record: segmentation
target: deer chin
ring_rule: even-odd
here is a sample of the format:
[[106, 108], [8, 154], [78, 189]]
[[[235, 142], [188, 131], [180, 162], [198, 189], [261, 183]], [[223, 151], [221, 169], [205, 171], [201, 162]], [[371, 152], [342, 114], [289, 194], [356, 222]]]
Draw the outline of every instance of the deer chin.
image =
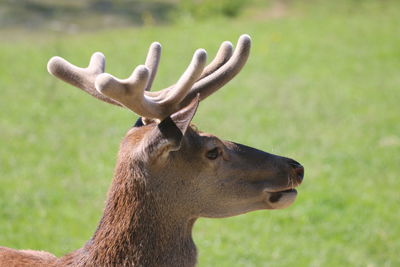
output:
[[268, 191], [263, 191], [266, 193], [266, 197], [264, 201], [267, 205], [267, 209], [282, 209], [287, 207], [291, 205], [295, 200], [297, 195], [297, 191], [294, 189], [289, 189], [287, 190], [270, 192]]

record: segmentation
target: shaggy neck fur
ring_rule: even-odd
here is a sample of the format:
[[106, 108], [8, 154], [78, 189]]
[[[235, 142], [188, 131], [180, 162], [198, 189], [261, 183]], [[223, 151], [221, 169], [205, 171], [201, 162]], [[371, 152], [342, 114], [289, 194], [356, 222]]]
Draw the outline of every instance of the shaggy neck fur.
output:
[[63, 265], [80, 266], [194, 266], [196, 262], [196, 249], [191, 234], [195, 219], [182, 218], [176, 215], [176, 211], [164, 204], [158, 202], [156, 198], [146, 188], [145, 172], [140, 163], [119, 159], [112, 185], [109, 191], [104, 214], [92, 239], [82, 248], [60, 259]]

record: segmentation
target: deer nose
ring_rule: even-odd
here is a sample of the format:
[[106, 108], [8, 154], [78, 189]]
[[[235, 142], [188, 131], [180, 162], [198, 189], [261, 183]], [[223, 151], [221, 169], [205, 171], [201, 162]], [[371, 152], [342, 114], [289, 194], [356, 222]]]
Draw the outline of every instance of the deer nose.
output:
[[297, 180], [300, 182], [303, 180], [304, 176], [304, 167], [300, 165], [299, 166], [295, 168], [295, 172], [297, 176]]
[[304, 168], [301, 164], [294, 160], [290, 160], [289, 163], [289, 164], [294, 170], [296, 177], [296, 181], [299, 183], [301, 183], [304, 177]]

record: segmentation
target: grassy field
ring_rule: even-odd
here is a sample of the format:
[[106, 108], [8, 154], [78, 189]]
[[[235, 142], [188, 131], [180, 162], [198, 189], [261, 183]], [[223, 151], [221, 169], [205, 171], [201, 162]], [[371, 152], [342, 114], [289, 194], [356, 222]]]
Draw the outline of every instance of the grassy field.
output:
[[47, 60], [54, 55], [60, 55], [81, 66], [86, 65], [92, 52], [103, 51], [107, 58], [107, 71], [125, 78], [137, 64], [143, 64], [148, 45], [157, 39], [164, 47], [160, 69], [153, 88], [161, 88], [173, 83], [185, 68], [195, 48], [206, 47], [211, 59], [222, 40], [235, 41], [240, 34], [249, 33], [253, 39], [252, 55], [246, 67], [234, 81], [201, 104], [194, 122], [202, 129], [224, 138], [297, 159], [305, 166], [306, 175], [296, 203], [288, 209], [275, 211], [260, 211], [228, 219], [200, 219], [195, 227], [194, 238], [199, 248], [199, 266], [399, 266], [400, 236], [400, 104], [400, 5], [392, 1], [368, 1], [369, 4], [332, 7], [299, 7], [291, 13], [273, 19], [258, 9], [235, 21], [217, 20], [199, 23], [183, 23], [178, 25], [102, 31], [75, 35], [18, 31], [2, 31], [0, 38], [0, 246], [45, 250], [61, 255], [82, 246], [91, 236], [101, 215], [106, 192], [110, 183], [119, 142], [136, 117], [129, 112], [104, 104], [53, 78], [46, 71]]

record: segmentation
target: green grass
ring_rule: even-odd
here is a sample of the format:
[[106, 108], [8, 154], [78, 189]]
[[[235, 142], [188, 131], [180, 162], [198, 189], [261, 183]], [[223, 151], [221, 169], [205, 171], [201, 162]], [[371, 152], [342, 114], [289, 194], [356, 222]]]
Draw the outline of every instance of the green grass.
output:
[[85, 65], [93, 51], [103, 51], [107, 58], [107, 71], [125, 78], [136, 65], [143, 63], [148, 45], [156, 39], [165, 46], [160, 69], [153, 88], [165, 87], [176, 80], [190, 60], [193, 51], [199, 46], [206, 48], [211, 58], [223, 39], [236, 40], [241, 33], [249, 33], [253, 39], [252, 56], [242, 73], [225, 88], [202, 103], [194, 121], [200, 128], [224, 138], [294, 158], [305, 165], [306, 176], [295, 204], [288, 209], [275, 211], [260, 211], [228, 219], [200, 219], [195, 227], [194, 235], [199, 251], [199, 266], [399, 266], [400, 236], [399, 220], [400, 186], [400, 49], [399, 5], [394, 2], [370, 3], [358, 8], [319, 9], [315, 8], [300, 9], [292, 15], [273, 20], [241, 18], [235, 21], [216, 20], [199, 24], [187, 23], [181, 25], [118, 30], [81, 34], [75, 36], [49, 33], [3, 32], [0, 45], [0, 245], [10, 247], [46, 250], [60, 255], [80, 247], [90, 238], [101, 214], [106, 192], [111, 179], [119, 141], [136, 117], [126, 111], [106, 105], [51, 77], [45, 69], [47, 61], [52, 55], [60, 55], [81, 66]]

